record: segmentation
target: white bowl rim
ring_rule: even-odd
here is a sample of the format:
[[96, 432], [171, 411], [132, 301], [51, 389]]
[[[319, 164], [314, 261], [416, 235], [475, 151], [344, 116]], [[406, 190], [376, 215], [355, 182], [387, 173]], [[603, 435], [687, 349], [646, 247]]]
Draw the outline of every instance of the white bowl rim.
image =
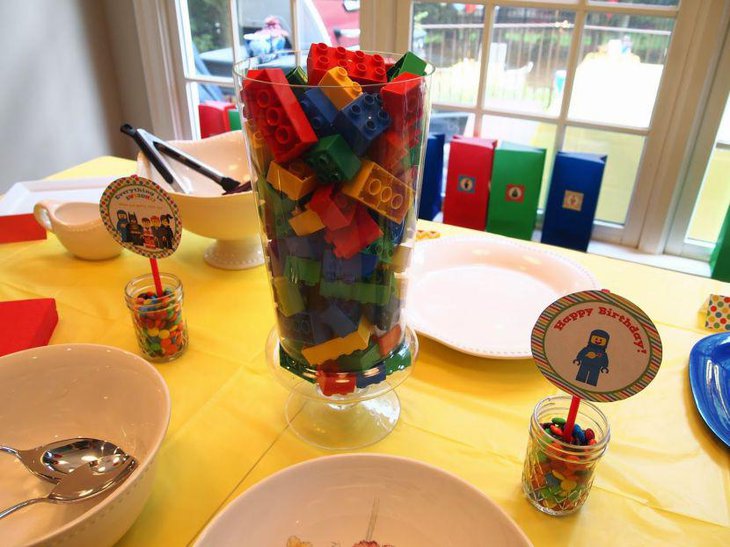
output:
[[480, 489], [453, 473], [431, 464], [407, 457], [378, 453], [348, 453], [322, 456], [301, 462], [282, 469], [266, 477], [240, 494], [229, 503], [216, 514], [194, 540], [193, 547], [202, 547], [206, 537], [223, 517], [225, 513], [246, 496], [253, 495], [259, 490], [265, 488], [268, 482], [278, 479], [285, 475], [297, 472], [301, 468], [316, 465], [325, 460], [356, 460], [372, 461], [377, 460], [417, 466], [447, 477], [481, 497], [489, 505], [505, 518], [512, 527], [523, 539], [526, 545], [533, 545], [529, 538], [512, 517]]
[[164, 379], [157, 369], [140, 356], [117, 347], [90, 343], [63, 343], [33, 348], [13, 353], [0, 357], [0, 368], [6, 358], [14, 358], [66, 348], [92, 350], [110, 350], [130, 356], [143, 367], [147, 368], [157, 380], [162, 389], [166, 413], [166, 420], [158, 435], [154, 440], [150, 450], [150, 457], [143, 462], [138, 460], [139, 465], [129, 478], [100, 502], [73, 520], [54, 530], [40, 537], [33, 539], [32, 545], [42, 544], [53, 540], [65, 534], [78, 525], [87, 520], [92, 518], [114, 502], [133, 482], [145, 472], [156, 458], [169, 426], [171, 411], [171, 402], [169, 389]]

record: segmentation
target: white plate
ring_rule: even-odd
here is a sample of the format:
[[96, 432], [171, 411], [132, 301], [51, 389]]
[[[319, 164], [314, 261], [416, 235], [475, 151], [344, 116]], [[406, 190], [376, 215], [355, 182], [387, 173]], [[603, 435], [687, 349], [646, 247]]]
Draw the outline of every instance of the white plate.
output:
[[458, 478], [437, 468], [410, 459], [374, 454], [355, 454], [323, 457], [282, 470], [248, 490], [227, 506], [204, 530], [196, 543], [196, 547], [262, 547], [286, 547], [288, 538], [295, 536], [317, 547], [351, 547], [366, 538], [374, 507], [376, 515], [371, 539], [379, 544], [400, 547], [480, 547], [486, 545], [530, 546], [530, 541], [511, 519], [493, 502], [477, 489]]
[[32, 213], [34, 205], [41, 200], [53, 200], [67, 202], [83, 202], [98, 203], [105, 187], [117, 177], [110, 176], [80, 179], [43, 180], [19, 182], [14, 184], [0, 201], [0, 215], [11, 215]]
[[486, 235], [479, 237], [449, 237], [417, 242], [411, 267], [408, 293], [407, 314], [409, 323], [417, 332], [467, 354], [500, 359], [522, 359], [531, 357], [530, 339], [533, 326], [542, 311], [553, 301], [566, 294], [581, 290], [599, 288], [597, 281], [585, 268], [568, 259], [549, 251]]

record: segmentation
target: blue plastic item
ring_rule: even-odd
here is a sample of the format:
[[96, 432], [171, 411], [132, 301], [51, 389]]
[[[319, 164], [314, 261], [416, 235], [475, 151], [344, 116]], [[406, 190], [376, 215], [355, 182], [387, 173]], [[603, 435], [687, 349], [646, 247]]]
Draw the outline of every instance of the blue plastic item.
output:
[[689, 374], [691, 387], [697, 409], [708, 426], [720, 440], [730, 447], [730, 333], [719, 333], [704, 338], [695, 344], [690, 353], [689, 364]]
[[344, 107], [337, 115], [334, 121], [334, 127], [339, 132], [356, 155], [361, 156], [366, 152], [371, 143], [391, 125], [390, 115], [382, 107], [382, 100], [378, 94], [363, 93], [356, 99]]
[[543, 226], [541, 242], [586, 252], [590, 240], [607, 156], [583, 153], [558, 152], [555, 159]]
[[333, 123], [339, 111], [320, 88], [313, 88], [306, 91], [300, 100], [300, 103], [313, 129], [318, 137], [322, 138], [336, 133]]
[[431, 134], [428, 138], [424, 163], [424, 167], [421, 194], [418, 215], [419, 218], [431, 220], [436, 216], [441, 209], [442, 201], [441, 194], [443, 183], [443, 170], [444, 156], [445, 134]]

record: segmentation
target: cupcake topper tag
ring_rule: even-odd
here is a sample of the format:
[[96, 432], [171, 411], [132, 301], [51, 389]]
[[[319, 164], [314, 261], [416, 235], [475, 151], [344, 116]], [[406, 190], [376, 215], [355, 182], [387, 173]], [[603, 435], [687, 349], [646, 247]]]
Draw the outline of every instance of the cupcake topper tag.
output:
[[167, 257], [174, 253], [179, 244], [182, 230], [182, 225], [177, 206], [164, 190], [150, 180], [133, 175], [115, 180], [103, 192], [100, 202], [100, 213], [106, 228], [115, 240], [124, 247], [136, 253], [149, 258], [158, 296], [163, 293], [156, 259]]
[[541, 373], [552, 383], [574, 396], [564, 432], [566, 439], [570, 437], [581, 398], [596, 402], [609, 402], [625, 399], [641, 391], [653, 380], [661, 364], [662, 346], [658, 332], [650, 318], [637, 306], [625, 298], [606, 291], [590, 290], [570, 294], [559, 298], [542, 312], [532, 331], [532, 354]]

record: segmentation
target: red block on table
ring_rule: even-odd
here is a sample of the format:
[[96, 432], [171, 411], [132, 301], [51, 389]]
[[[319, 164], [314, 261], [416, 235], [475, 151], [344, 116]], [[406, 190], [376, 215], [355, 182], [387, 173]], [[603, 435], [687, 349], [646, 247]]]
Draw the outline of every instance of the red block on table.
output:
[[31, 348], [47, 345], [58, 321], [58, 317], [54, 299], [32, 299], [26, 300], [0, 302], [0, 356]]
[[445, 223], [483, 231], [486, 226], [489, 195], [489, 185], [491, 180], [494, 152], [497, 145], [497, 140], [468, 137], [454, 136], [450, 148], [447, 177], [446, 193], [443, 206], [443, 219]]
[[230, 131], [230, 121], [228, 111], [236, 107], [233, 103], [220, 101], [207, 101], [198, 105], [199, 116], [200, 122], [201, 138], [205, 138], [215, 135]]
[[330, 230], [337, 230], [348, 226], [352, 221], [355, 214], [356, 204], [354, 201], [340, 192], [333, 194], [333, 185], [328, 185], [319, 188], [314, 194], [307, 207], [316, 213], [319, 217], [322, 223]]
[[[317, 137], [286, 79], [284, 72], [280, 69], [261, 69], [249, 71], [242, 93], [246, 107], [246, 116], [253, 121], [254, 128], [260, 131], [273, 154], [276, 161], [280, 163], [286, 162], [297, 157], [317, 142]], [[263, 82], [270, 82], [277, 85], [270, 85]]]
[[8, 243], [24, 241], [47, 239], [47, 232], [35, 219], [33, 214], [21, 214], [15, 215], [0, 216], [0, 243]]
[[423, 110], [423, 92], [421, 88], [422, 78], [410, 73], [402, 73], [382, 88], [381, 93], [384, 108], [391, 118], [393, 129], [399, 131], [416, 123], [421, 118]]
[[310, 47], [307, 59], [308, 85], [317, 85], [328, 70], [339, 66], [345, 68], [351, 80], [364, 85], [371, 84], [381, 84], [387, 82], [387, 72], [384, 59], [380, 55], [367, 54], [360, 50], [352, 51], [342, 47], [330, 47], [323, 43], [313, 43]]
[[337, 230], [331, 230], [327, 229], [325, 235], [325, 240], [334, 246], [334, 254], [339, 258], [349, 259], [355, 256], [358, 252], [383, 235], [377, 224], [372, 218], [365, 207], [357, 205], [354, 221], [345, 227]]

